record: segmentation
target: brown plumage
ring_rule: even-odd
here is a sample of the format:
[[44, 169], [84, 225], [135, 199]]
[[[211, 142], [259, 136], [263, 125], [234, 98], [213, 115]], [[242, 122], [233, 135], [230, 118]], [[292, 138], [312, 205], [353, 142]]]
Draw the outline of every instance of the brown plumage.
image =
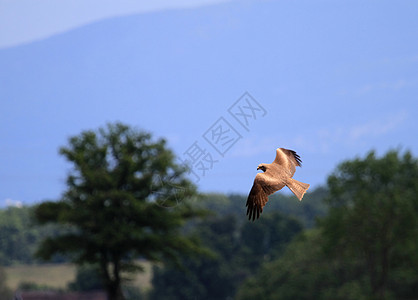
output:
[[260, 216], [268, 200], [268, 196], [272, 194], [286, 186], [301, 200], [310, 185], [305, 183], [300, 182], [292, 178], [296, 170], [296, 166], [301, 167], [302, 162], [299, 156], [295, 151], [282, 148], [278, 148], [276, 151], [276, 159], [270, 164], [260, 164], [256, 169], [264, 171], [256, 175], [254, 182], [246, 203], [249, 220], [254, 220]]

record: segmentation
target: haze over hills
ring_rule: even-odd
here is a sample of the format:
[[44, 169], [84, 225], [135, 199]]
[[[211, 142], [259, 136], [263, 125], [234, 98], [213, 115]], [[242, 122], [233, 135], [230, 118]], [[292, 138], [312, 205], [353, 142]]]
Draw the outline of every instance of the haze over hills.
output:
[[[295, 3], [280, 1], [238, 1], [195, 9], [165, 11], [108, 19], [30, 44], [0, 50], [0, 202], [9, 199], [30, 203], [48, 198], [57, 198], [65, 187], [65, 178], [70, 166], [57, 153], [58, 147], [65, 145], [68, 137], [86, 129], [95, 129], [107, 122], [119, 121], [153, 132], [156, 137], [165, 137], [178, 156], [185, 159], [185, 152], [196, 142], [217, 161], [197, 183], [201, 191], [248, 193], [259, 163], [273, 161], [275, 147], [286, 147], [298, 151], [305, 165], [294, 177], [315, 186], [325, 183], [326, 177], [341, 160], [364, 155], [373, 148], [380, 154], [392, 148], [410, 149], [416, 156], [418, 147], [417, 133], [418, 52], [416, 10], [418, 5], [410, 0], [400, 3], [380, 2], [378, 7], [372, 2], [352, 1], [340, 4], [328, 1]], [[204, 138], [205, 134], [222, 116], [242, 137], [221, 156]], [[246, 129], [227, 111], [246, 90], [267, 113], [257, 115]]]
[[58, 3], [53, 0], [43, 0], [35, 2], [28, 0], [18, 0], [12, 1], [0, 0], [0, 49], [11, 47], [47, 38], [54, 35], [104, 19], [142, 13], [146, 13], [171, 9], [183, 9], [199, 7], [225, 2], [230, 0], [202, 0], [198, 1], [190, 0], [165, 0], [143, 1], [125, 0], [116, 2], [109, 0], [63, 0]]

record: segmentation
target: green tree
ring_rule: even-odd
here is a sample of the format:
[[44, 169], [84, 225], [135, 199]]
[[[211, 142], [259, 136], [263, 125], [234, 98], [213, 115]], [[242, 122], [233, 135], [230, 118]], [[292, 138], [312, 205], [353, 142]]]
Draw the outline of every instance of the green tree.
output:
[[[69, 139], [69, 146], [60, 148], [60, 152], [74, 167], [67, 179], [67, 189], [59, 201], [42, 203], [35, 210], [36, 219], [43, 224], [50, 222], [62, 224], [68, 227], [68, 233], [44, 240], [37, 251], [37, 255], [44, 259], [49, 259], [56, 253], [70, 254], [73, 260], [79, 264], [89, 263], [99, 265], [102, 279], [110, 300], [123, 299], [121, 283], [128, 278], [121, 275], [141, 270], [141, 266], [134, 262], [140, 257], [153, 261], [167, 259], [175, 261], [180, 253], [195, 253], [201, 250], [197, 241], [181, 234], [179, 230], [186, 220], [200, 214], [185, 200], [195, 194], [195, 188], [185, 176], [186, 170], [174, 162], [174, 154], [166, 148], [166, 142], [162, 139], [153, 142], [150, 134], [132, 129], [125, 125], [117, 123], [95, 131], [87, 131]], [[183, 201], [180, 205], [176, 205], [179, 201]]]
[[343, 162], [328, 179], [329, 194], [327, 201], [329, 208], [329, 214], [321, 219], [316, 229], [305, 232], [288, 246], [284, 255], [275, 261], [265, 264], [260, 272], [241, 287], [238, 299], [367, 299], [415, 299], [418, 294], [418, 204], [417, 200], [418, 186], [418, 163], [408, 151], [402, 156], [393, 150], [378, 159], [373, 151], [364, 158]]
[[[357, 159], [342, 163], [328, 179], [330, 213], [321, 223], [324, 234], [326, 249], [330, 255], [344, 259], [350, 259], [361, 262], [356, 272], [365, 278], [369, 284], [370, 296], [376, 299], [384, 299], [397, 294], [397, 298], [407, 297], [411, 290], [405, 287], [412, 283], [418, 284], [418, 217], [418, 161], [407, 151], [402, 157], [397, 151], [391, 151], [381, 158], [377, 158], [374, 152], [370, 152], [365, 159]], [[416, 275], [403, 282], [399, 281], [399, 277], [404, 272]], [[397, 290], [396, 286], [403, 286], [402, 291]]]

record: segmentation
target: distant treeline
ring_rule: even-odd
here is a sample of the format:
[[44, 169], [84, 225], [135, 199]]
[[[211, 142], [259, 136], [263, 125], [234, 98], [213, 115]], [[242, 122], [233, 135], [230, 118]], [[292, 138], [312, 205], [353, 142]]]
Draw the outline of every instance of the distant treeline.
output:
[[[0, 265], [39, 263], [35, 257], [54, 262], [72, 261], [79, 267], [75, 280], [69, 288], [74, 290], [105, 289], [109, 300], [148, 299], [241, 299], [330, 299], [418, 299], [418, 160], [409, 152], [390, 151], [378, 158], [373, 150], [364, 157], [342, 162], [328, 178], [326, 188], [311, 189], [301, 202], [291, 195], [281, 191], [270, 198], [260, 218], [251, 223], [246, 216], [246, 195], [199, 194], [196, 187], [187, 177], [187, 168], [176, 163], [174, 152], [167, 148], [165, 139], [154, 140], [149, 132], [134, 130], [125, 124], [114, 123], [96, 130], [88, 130], [69, 139], [68, 145], [60, 148], [60, 152], [74, 167], [66, 179], [67, 187], [60, 200], [46, 201], [30, 207], [16, 208], [10, 207], [0, 212]], [[137, 287], [127, 289], [130, 277], [143, 269], [140, 260], [153, 263], [152, 290], [144, 292]], [[0, 269], [0, 291], [4, 286], [4, 274]]]
[[[33, 217], [33, 212], [36, 205], [31, 206], [15, 207], [8, 207], [0, 210], [0, 265], [5, 266], [16, 264], [25, 264], [41, 263], [43, 262], [33, 256], [40, 242], [47, 237], [59, 235], [67, 229], [55, 224], [51, 224], [44, 226], [37, 225]], [[295, 218], [305, 227], [312, 227], [315, 221], [315, 217], [324, 215], [327, 209], [321, 200], [326, 194], [325, 188], [318, 188], [305, 196], [304, 200], [300, 202], [293, 196], [279, 194], [272, 196], [264, 211], [264, 215], [270, 212], [279, 212], [284, 215]], [[195, 205], [209, 210], [215, 215], [220, 217], [224, 216], [233, 216], [240, 225], [247, 221], [245, 214], [245, 208], [246, 196], [235, 194], [231, 195], [215, 194], [205, 194], [196, 196]], [[62, 256], [56, 256], [52, 262], [66, 262], [70, 261], [68, 257]], [[189, 224], [185, 226], [189, 228], [194, 224]]]
[[[53, 236], [63, 231], [64, 229], [57, 225], [40, 226], [35, 223], [33, 218], [34, 206], [25, 206], [21, 207], [8, 207], [0, 210], [0, 266], [8, 266], [14, 264], [31, 264], [41, 262], [33, 256], [41, 240], [45, 239], [46, 237]], [[52, 262], [63, 262], [67, 259], [63, 257], [57, 257]]]

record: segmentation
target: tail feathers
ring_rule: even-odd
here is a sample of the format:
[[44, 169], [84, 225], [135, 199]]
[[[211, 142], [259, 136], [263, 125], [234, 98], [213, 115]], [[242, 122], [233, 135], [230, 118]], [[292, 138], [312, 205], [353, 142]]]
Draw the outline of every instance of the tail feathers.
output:
[[286, 184], [291, 191], [295, 194], [297, 198], [301, 201], [304, 195], [310, 186], [310, 185], [296, 180], [292, 178], [290, 178]]

